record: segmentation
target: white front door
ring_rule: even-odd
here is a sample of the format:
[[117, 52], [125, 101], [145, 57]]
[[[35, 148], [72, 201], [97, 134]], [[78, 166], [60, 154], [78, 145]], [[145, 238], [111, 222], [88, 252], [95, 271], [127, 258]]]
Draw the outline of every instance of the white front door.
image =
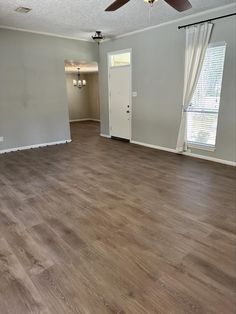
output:
[[110, 105], [110, 132], [111, 136], [117, 137], [125, 139], [131, 139], [131, 66], [121, 66], [119, 67], [110, 68], [109, 73], [109, 83]]

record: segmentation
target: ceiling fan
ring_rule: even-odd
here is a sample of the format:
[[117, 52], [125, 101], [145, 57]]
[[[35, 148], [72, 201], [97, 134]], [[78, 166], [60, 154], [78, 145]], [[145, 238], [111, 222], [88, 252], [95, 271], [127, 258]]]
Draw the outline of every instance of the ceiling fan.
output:
[[[191, 3], [187, 0], [163, 0], [175, 9], [180, 12], [190, 9], [192, 7]], [[115, 11], [131, 0], [115, 0], [112, 4], [105, 9], [105, 11]], [[144, 0], [144, 1], [149, 3], [149, 4], [153, 5], [154, 2], [158, 0]]]

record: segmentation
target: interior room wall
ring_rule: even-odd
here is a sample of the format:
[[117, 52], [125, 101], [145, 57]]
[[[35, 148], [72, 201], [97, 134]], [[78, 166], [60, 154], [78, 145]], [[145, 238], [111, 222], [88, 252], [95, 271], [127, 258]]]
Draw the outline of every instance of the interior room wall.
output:
[[[213, 10], [147, 30], [104, 42], [100, 46], [100, 65], [99, 69], [101, 116], [101, 133], [109, 135], [108, 77], [107, 53], [132, 47], [132, 90], [137, 92], [137, 97], [133, 98], [132, 111], [132, 140], [143, 143], [175, 150], [181, 117], [184, 73], [185, 39], [185, 29], [178, 30], [178, 26], [218, 16], [232, 13], [236, 11], [236, 5]], [[192, 149], [192, 153], [230, 161], [236, 161], [236, 93], [235, 89], [236, 83], [236, 38], [235, 34], [236, 20], [235, 16], [214, 21], [214, 27], [211, 42], [218, 42], [225, 41], [227, 46], [221, 100], [216, 147], [214, 152]]]
[[12, 30], [0, 29], [0, 99], [0, 137], [4, 136], [4, 141], [0, 143], [0, 151], [20, 147], [62, 141], [70, 139], [69, 117], [68, 110], [64, 66], [64, 60], [85, 60], [88, 62], [98, 61], [98, 49], [95, 43], [83, 41], [67, 39]]
[[85, 87], [79, 88], [73, 86], [73, 79], [78, 80], [77, 74], [68, 73], [66, 76], [67, 96], [68, 100], [69, 116], [70, 121], [83, 119], [87, 119], [100, 120], [100, 115], [99, 94], [98, 77], [98, 73], [91, 73], [81, 74], [81, 79], [85, 79], [87, 83]]
[[98, 73], [89, 73], [91, 74], [87, 75], [88, 79], [89, 99], [90, 111], [90, 117], [95, 120], [100, 120], [100, 107], [99, 90], [99, 86]]

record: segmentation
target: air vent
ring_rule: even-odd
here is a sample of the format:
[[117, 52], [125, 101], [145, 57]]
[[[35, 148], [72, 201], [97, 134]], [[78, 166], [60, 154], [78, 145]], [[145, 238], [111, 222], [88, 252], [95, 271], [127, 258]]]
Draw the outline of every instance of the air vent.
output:
[[18, 7], [18, 8], [14, 10], [19, 13], [24, 13], [24, 14], [29, 12], [32, 10], [30, 8], [24, 7]]

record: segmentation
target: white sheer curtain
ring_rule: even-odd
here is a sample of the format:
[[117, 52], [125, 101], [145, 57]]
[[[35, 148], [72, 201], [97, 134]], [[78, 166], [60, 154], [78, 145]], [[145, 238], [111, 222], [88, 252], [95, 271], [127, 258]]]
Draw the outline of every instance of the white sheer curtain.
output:
[[184, 152], [187, 148], [187, 110], [191, 100], [197, 84], [202, 67], [207, 47], [209, 43], [210, 38], [213, 26], [213, 23], [205, 23], [190, 27], [186, 28], [186, 40], [185, 63], [185, 73], [184, 82], [183, 101], [182, 116], [179, 131], [176, 150], [179, 152]]

